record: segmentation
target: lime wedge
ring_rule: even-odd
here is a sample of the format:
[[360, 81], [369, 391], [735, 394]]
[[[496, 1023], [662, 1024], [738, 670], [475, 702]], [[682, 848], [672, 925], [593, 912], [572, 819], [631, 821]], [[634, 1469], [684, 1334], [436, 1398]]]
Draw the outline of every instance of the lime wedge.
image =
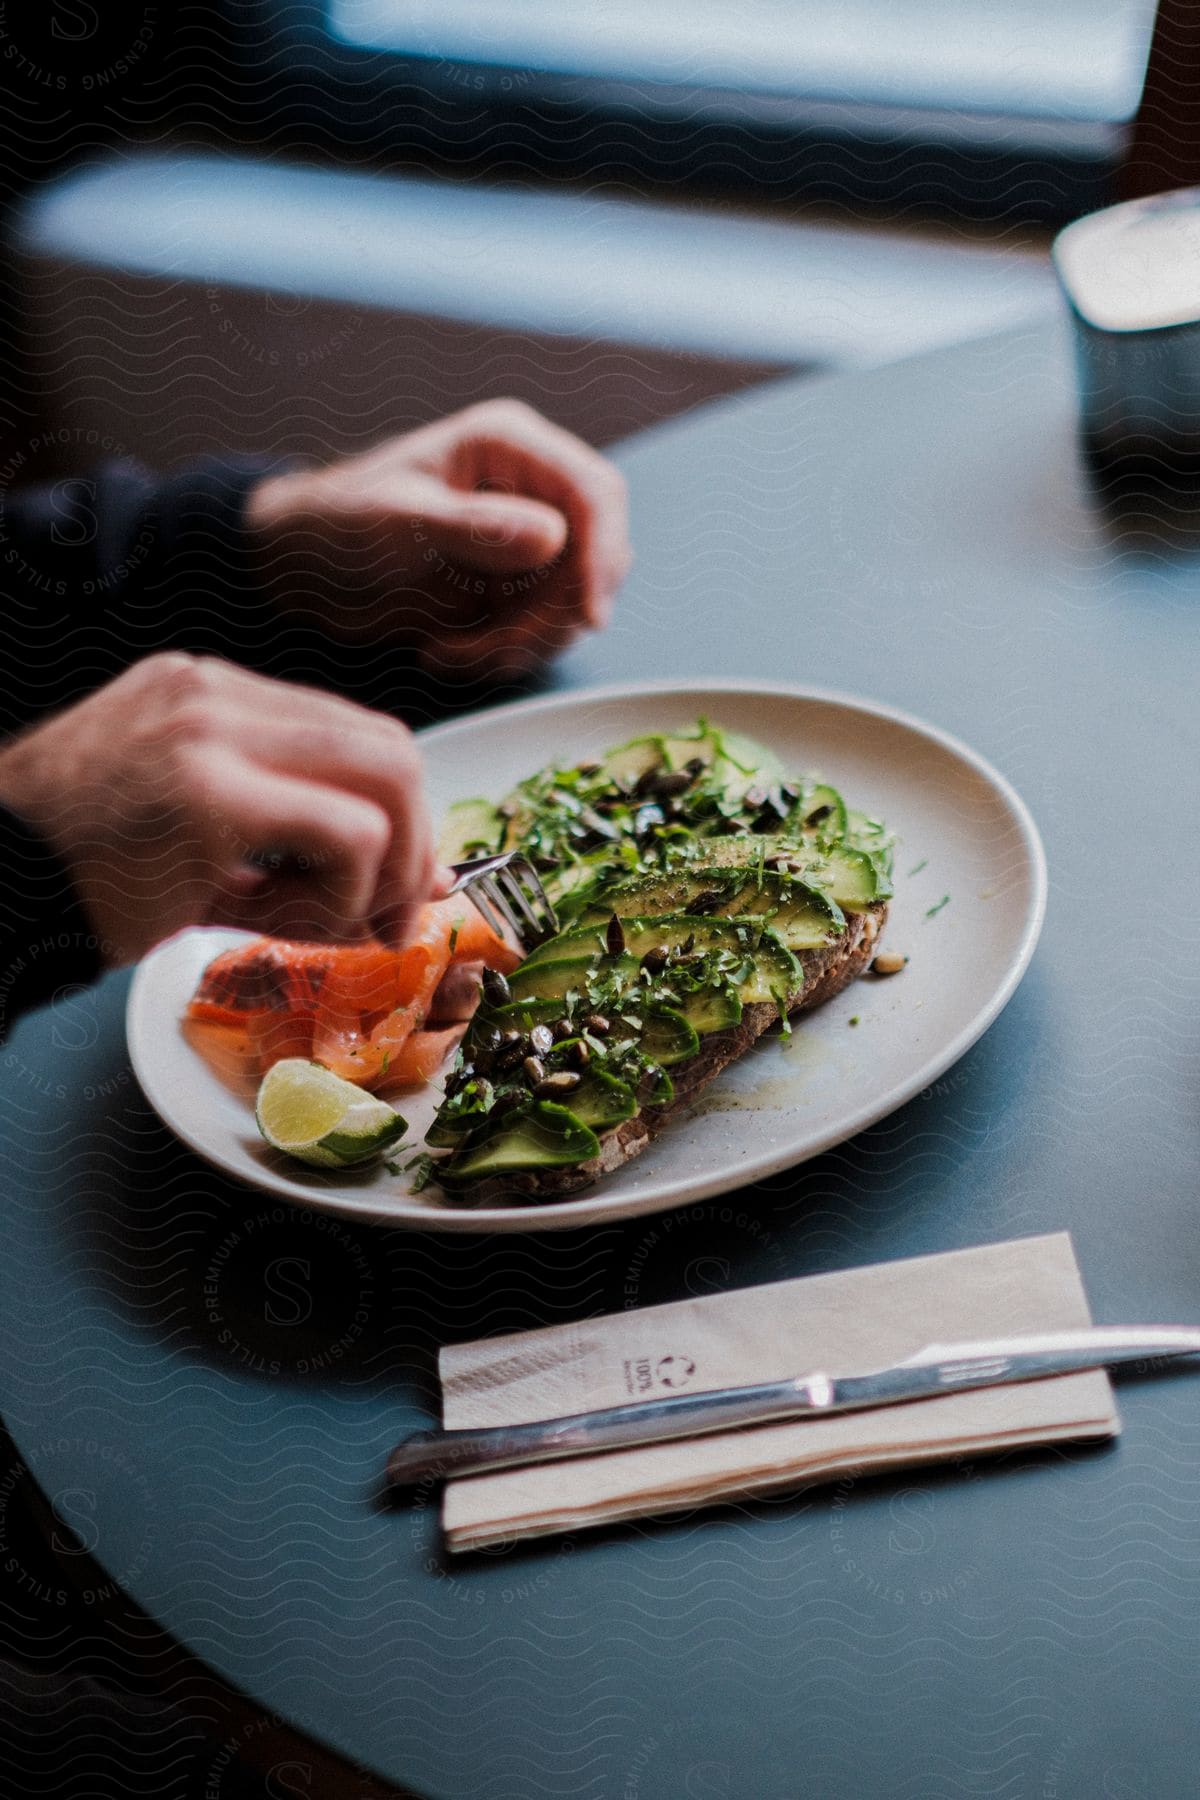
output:
[[407, 1132], [406, 1120], [390, 1106], [372, 1097], [319, 1064], [300, 1058], [287, 1058], [274, 1064], [260, 1083], [254, 1114], [261, 1134], [272, 1147], [306, 1164], [326, 1168], [355, 1167], [370, 1161]]

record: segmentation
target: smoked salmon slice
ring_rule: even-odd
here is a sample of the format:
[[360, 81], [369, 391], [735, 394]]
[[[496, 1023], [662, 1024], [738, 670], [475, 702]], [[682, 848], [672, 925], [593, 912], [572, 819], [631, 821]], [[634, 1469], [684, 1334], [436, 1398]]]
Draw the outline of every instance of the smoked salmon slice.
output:
[[[373, 941], [344, 945], [262, 938], [224, 953], [207, 966], [188, 1009], [189, 1019], [243, 1029], [262, 1073], [283, 1056], [311, 1056], [346, 1078], [367, 1086], [387, 1076], [390, 1081], [427, 1081], [441, 1063], [433, 1061], [440, 1040], [443, 1059], [451, 1047], [452, 1031], [423, 1031], [434, 997], [450, 963], [482, 963], [507, 974], [521, 962], [523, 953], [491, 930], [469, 902], [460, 896], [424, 906], [415, 935], [398, 950]], [[403, 1055], [414, 1032], [422, 1042]]]
[[412, 1032], [389, 1065], [388, 1081], [399, 1086], [409, 1086], [427, 1083], [437, 1074], [448, 1057], [456, 1048], [466, 1029], [465, 1022], [442, 1029], [419, 1029]]
[[343, 1078], [367, 1084], [391, 1073], [392, 1065], [411, 1034], [423, 1026], [434, 995], [451, 960], [451, 940], [457, 955], [460, 937], [473, 947], [476, 941], [474, 933], [467, 933], [462, 903], [438, 902], [424, 908], [419, 931], [398, 953], [395, 996], [384, 1017], [372, 1019], [372, 1009], [363, 1005], [364, 990], [357, 970], [335, 968], [325, 980], [316, 1010], [312, 1055]]

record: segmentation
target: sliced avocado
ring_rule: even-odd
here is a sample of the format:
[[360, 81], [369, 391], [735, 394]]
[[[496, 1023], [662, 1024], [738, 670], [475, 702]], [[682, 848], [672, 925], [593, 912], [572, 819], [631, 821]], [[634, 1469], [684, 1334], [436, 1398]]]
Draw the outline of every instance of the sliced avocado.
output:
[[[751, 917], [734, 921], [678, 913], [645, 916], [621, 915], [625, 952], [637, 962], [648, 951], [661, 946], [676, 947], [692, 936], [696, 951], [721, 948], [745, 951], [752, 945], [763, 920]], [[607, 921], [611, 914], [611, 907], [603, 920], [578, 925], [535, 947], [517, 973], [517, 979], [540, 963], [605, 953], [608, 948]]]
[[647, 1072], [640, 1091], [643, 1106], [660, 1106], [668, 1104], [674, 1099], [674, 1087], [669, 1075], [662, 1066], [652, 1067]]
[[750, 786], [775, 783], [784, 779], [782, 766], [774, 753], [747, 736], [702, 725], [693, 733], [653, 734], [638, 738], [607, 752], [602, 761], [605, 774], [627, 787], [652, 768], [661, 765], [669, 770], [678, 770], [696, 758], [704, 764], [728, 803], [737, 800]]
[[[621, 922], [627, 956], [639, 959], [651, 950], [662, 947], [673, 949], [681, 946], [690, 938], [696, 952], [724, 949], [740, 958], [753, 957], [756, 973], [740, 987], [742, 1001], [749, 1002], [799, 990], [802, 979], [796, 959], [759, 915], [739, 915], [735, 920], [681, 914], [666, 914], [648, 918], [623, 918]], [[527, 983], [542, 963], [604, 953], [607, 940], [606, 926], [579, 926], [537, 948], [511, 979], [525, 995], [540, 991]]]
[[[656, 1006], [646, 1010], [644, 1027], [640, 1043], [643, 1054], [664, 1066], [672, 1066], [696, 1053], [701, 1036], [739, 1024], [743, 1009], [741, 997], [737, 992], [706, 987], [683, 995], [675, 1007]], [[672, 1042], [672, 1032], [679, 1035], [678, 1043]], [[682, 1028], [686, 1028], [687, 1038], [682, 1037]]]
[[442, 1102], [425, 1138], [426, 1143], [434, 1147], [447, 1147], [457, 1145], [469, 1132], [485, 1125], [490, 1116], [495, 1093], [491, 1081], [476, 1076]]
[[813, 884], [826, 889], [844, 910], [854, 911], [891, 897], [893, 890], [890, 874], [890, 857], [880, 856], [870, 850], [843, 843], [826, 848], [824, 870], [813, 875]]
[[507, 1115], [491, 1131], [438, 1168], [438, 1179], [446, 1186], [505, 1174], [575, 1165], [599, 1154], [599, 1139], [568, 1107], [541, 1100]]
[[[639, 1007], [635, 1015], [643, 1021], [639, 1041], [647, 1058], [666, 1066], [685, 1060], [698, 1049], [698, 1036], [739, 1023], [743, 1004], [736, 993], [707, 988], [682, 996], [677, 1007]], [[563, 999], [559, 994], [550, 998], [520, 1001], [487, 1013], [488, 1023], [501, 1029], [512, 1028], [527, 1030], [537, 1023], [551, 1023], [563, 1017]], [[593, 963], [588, 959], [577, 959], [570, 964], [569, 985], [582, 984]], [[561, 964], [545, 965], [552, 985], [559, 986], [565, 974]], [[636, 996], [630, 996], [630, 1013], [637, 1004]], [[618, 1010], [614, 1019], [618, 1024], [622, 1016]]]
[[584, 1125], [596, 1132], [610, 1128], [636, 1114], [639, 1109], [635, 1092], [628, 1083], [601, 1070], [589, 1070], [579, 1087], [568, 1098], [568, 1108]]
[[642, 1083], [642, 1106], [647, 1107], [669, 1107], [675, 1098], [675, 1085], [664, 1067], [656, 1067], [651, 1064]]
[[466, 860], [476, 854], [492, 853], [497, 851], [504, 836], [505, 821], [496, 807], [489, 801], [477, 798], [458, 802], [450, 807], [442, 826], [437, 845], [438, 859], [444, 863], [454, 863]]
[[703, 841], [702, 862], [714, 868], [755, 866], [759, 855], [758, 844], [764, 845], [763, 857], [767, 864], [779, 857], [800, 864], [798, 879], [824, 892], [844, 911], [857, 911], [892, 894], [891, 881], [872, 852], [842, 844], [822, 846], [777, 836], [761, 838], [738, 836]]
[[471, 1128], [472, 1120], [464, 1115], [446, 1115], [439, 1113], [432, 1122], [425, 1135], [425, 1143], [432, 1148], [451, 1148], [458, 1144]]
[[498, 1007], [481, 1007], [477, 1016], [481, 1021], [485, 1018], [488, 1024], [501, 1030], [514, 1029], [524, 1032], [539, 1024], [553, 1024], [563, 1017], [563, 1005], [560, 997], [552, 996], [544, 999], [532, 996]]
[[[557, 1017], [562, 1015], [562, 1002], [572, 989], [582, 990], [586, 984], [589, 973], [598, 966], [597, 952], [603, 950], [603, 943], [571, 942], [576, 934], [570, 933], [550, 941], [561, 949], [559, 956], [543, 957], [535, 952], [508, 980], [515, 1000], [553, 1000], [558, 1002]], [[636, 977], [639, 964], [635, 956], [605, 959], [603, 966], [606, 973], [617, 973], [631, 981]]]
[[813, 834], [819, 841], [830, 842], [840, 841], [845, 835], [847, 819], [845, 803], [839, 792], [828, 783], [816, 783], [811, 786], [807, 786], [789, 821], [790, 826]]
[[577, 905], [573, 898], [577, 890], [582, 890], [602, 870], [605, 875], [611, 871], [611, 857], [606, 854], [564, 864], [543, 876], [543, 887], [559, 915]]
[[704, 917], [727, 918], [750, 914], [768, 919], [772, 930], [790, 951], [798, 951], [821, 947], [845, 927], [840, 907], [827, 895], [799, 880], [764, 870], [761, 876], [742, 867], [697, 870], [690, 867], [641, 878], [607, 893], [603, 904], [587, 910], [580, 919], [583, 926], [603, 923], [614, 913], [621, 918], [675, 913], [688, 914], [696, 897], [707, 896], [710, 902], [701, 909]]
[[678, 769], [694, 758], [699, 758], [710, 770], [709, 781], [719, 788], [727, 805], [739, 800], [753, 786], [772, 786], [784, 780], [784, 769], [777, 756], [764, 745], [745, 735], [705, 725], [696, 734], [666, 735], [660, 738], [661, 758], [669, 769]]
[[675, 771], [684, 768], [690, 761], [699, 760], [709, 767], [716, 760], [720, 748], [718, 735], [707, 729], [700, 729], [696, 733], [666, 734], [659, 738], [660, 759], [669, 770]]
[[639, 1039], [639, 1047], [643, 1055], [663, 1068], [674, 1066], [687, 1060], [699, 1050], [699, 1039], [696, 1028], [684, 1014], [672, 1008], [646, 1009]]
[[743, 1008], [740, 995], [730, 990], [703, 988], [696, 992], [685, 996], [680, 1000], [679, 1011], [700, 1036], [740, 1024]]
[[803, 971], [795, 956], [768, 928], [764, 929], [753, 955], [753, 974], [738, 987], [742, 1004], [755, 1004], [768, 1001], [779, 1003], [787, 996], [798, 994], [803, 986]]
[[788, 822], [790, 829], [826, 846], [842, 841], [846, 835], [847, 811], [844, 799], [838, 790], [829, 784], [819, 782], [806, 787]]
[[608, 751], [601, 760], [601, 766], [608, 779], [624, 787], [632, 786], [641, 776], [661, 762], [663, 739], [659, 734], [653, 734], [631, 740]]
[[[563, 1016], [565, 998], [572, 990], [583, 991], [590, 977], [620, 972], [632, 982], [640, 966], [636, 957], [611, 958], [586, 955], [526, 963], [510, 979], [510, 987], [519, 997], [510, 1006], [488, 1013], [489, 1022], [500, 1027], [526, 1030], [536, 1023], [552, 1023]], [[696, 1049], [695, 1032], [722, 1028], [740, 1016], [740, 1001], [735, 993], [726, 999], [710, 988], [681, 996], [677, 1008], [643, 1008], [638, 992], [631, 987], [627, 1002], [630, 1013], [659, 1012], [679, 1016], [687, 1025], [691, 1040], [689, 1054]], [[768, 954], [773, 967], [776, 959], [770, 949]]]
[[451, 1148], [462, 1142], [470, 1131], [482, 1125], [489, 1115], [475, 1115], [448, 1112], [443, 1106], [425, 1134], [425, 1143], [433, 1148]]
[[771, 787], [785, 781], [785, 771], [777, 756], [755, 740], [734, 732], [723, 731], [715, 733], [719, 752], [714, 760], [713, 775], [721, 786], [727, 803], [740, 799], [752, 787]]
[[846, 837], [847, 843], [870, 855], [889, 881], [889, 894], [892, 868], [893, 839], [885, 824], [879, 819], [854, 810], [849, 810], [847, 814]]

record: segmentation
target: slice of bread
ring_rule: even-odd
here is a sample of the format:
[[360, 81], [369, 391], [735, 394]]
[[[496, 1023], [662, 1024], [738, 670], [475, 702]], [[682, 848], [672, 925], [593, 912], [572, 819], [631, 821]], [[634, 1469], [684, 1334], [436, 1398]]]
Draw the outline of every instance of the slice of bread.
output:
[[[670, 1070], [675, 1097], [665, 1106], [646, 1108], [610, 1131], [601, 1140], [600, 1154], [581, 1164], [490, 1178], [475, 1183], [455, 1197], [466, 1205], [549, 1203], [571, 1197], [632, 1160], [726, 1067], [740, 1057], [780, 1018], [778, 1008], [768, 1001], [745, 1006], [738, 1025], [703, 1036], [697, 1055]], [[793, 1018], [825, 1003], [859, 976], [876, 954], [887, 917], [887, 901], [878, 901], [861, 911], [846, 914], [845, 929], [824, 947], [796, 953], [805, 978], [801, 991], [788, 998], [787, 1011]]]

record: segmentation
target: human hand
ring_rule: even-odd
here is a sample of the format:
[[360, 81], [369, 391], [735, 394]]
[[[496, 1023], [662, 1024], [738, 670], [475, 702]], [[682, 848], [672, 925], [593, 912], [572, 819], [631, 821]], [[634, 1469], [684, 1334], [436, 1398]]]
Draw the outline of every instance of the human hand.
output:
[[321, 692], [267, 679], [216, 659], [166, 653], [148, 657], [86, 699], [0, 748], [0, 802], [21, 816], [50, 843], [65, 864], [109, 962], [134, 960], [162, 938], [188, 924], [233, 923], [280, 936], [353, 938], [373, 931], [391, 941], [402, 940], [420, 903], [446, 890], [435, 866], [432, 831], [423, 796], [421, 759], [410, 731], [397, 721]]
[[625, 482], [611, 461], [518, 400], [487, 401], [321, 469], [294, 471], [267, 478], [250, 494], [246, 519], [258, 543], [258, 566], [281, 610], [309, 614], [335, 635], [408, 644], [426, 671], [468, 678], [512, 679], [535, 669], [586, 631], [608, 624], [617, 590], [631, 567]]

